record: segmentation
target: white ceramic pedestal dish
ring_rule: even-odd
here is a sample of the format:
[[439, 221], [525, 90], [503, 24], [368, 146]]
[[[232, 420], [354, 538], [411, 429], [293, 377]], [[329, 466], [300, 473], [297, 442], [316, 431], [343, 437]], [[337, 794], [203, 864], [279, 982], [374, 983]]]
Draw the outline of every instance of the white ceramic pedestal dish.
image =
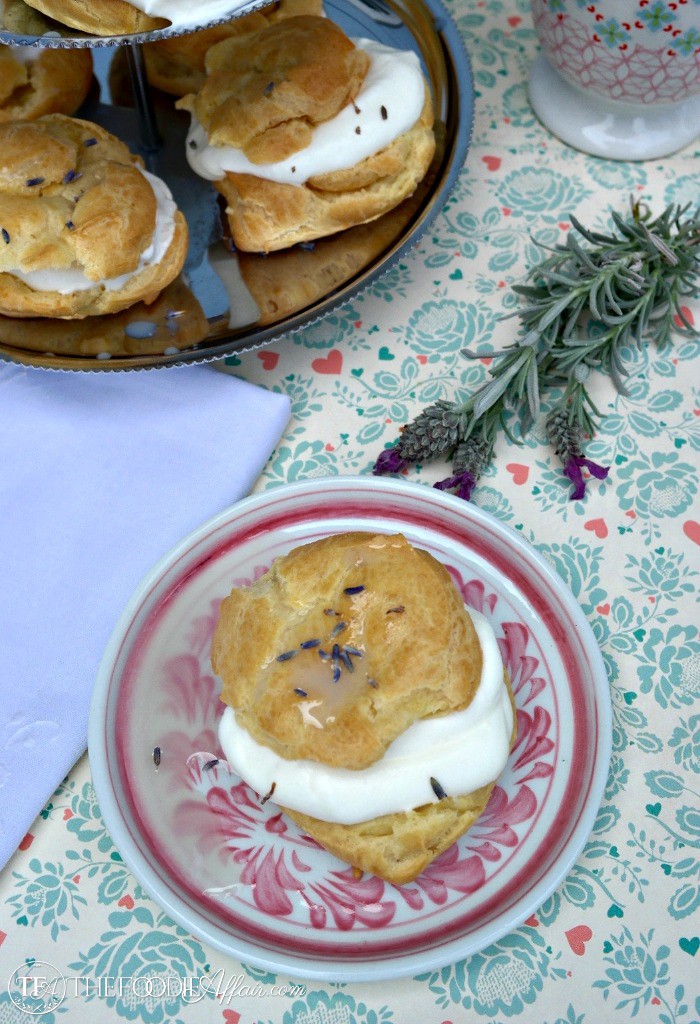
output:
[[567, 82], [549, 63], [544, 55], [540, 54], [533, 65], [529, 81], [529, 94], [533, 111], [545, 127], [564, 142], [590, 155], [619, 160], [644, 160], [664, 157], [692, 143], [700, 134], [700, 96], [690, 97], [678, 103], [659, 106], [648, 106], [617, 102], [579, 89]]

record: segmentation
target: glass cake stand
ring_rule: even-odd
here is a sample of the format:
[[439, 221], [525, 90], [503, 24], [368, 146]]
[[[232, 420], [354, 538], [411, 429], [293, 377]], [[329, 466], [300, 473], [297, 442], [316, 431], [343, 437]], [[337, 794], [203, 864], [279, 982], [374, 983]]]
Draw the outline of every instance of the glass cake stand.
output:
[[[187, 163], [184, 146], [190, 116], [174, 109], [174, 99], [150, 87], [146, 75], [143, 44], [208, 26], [201, 25], [126, 36], [99, 37], [66, 29], [18, 0], [0, 0], [0, 43], [37, 47], [93, 49], [98, 82], [77, 116], [99, 123], [142, 156], [148, 169], [166, 181], [189, 224], [190, 244], [183, 272], [150, 307], [140, 303], [116, 314], [75, 320], [0, 317], [0, 358], [25, 364], [65, 370], [135, 369], [211, 360], [266, 345], [323, 317], [391, 268], [414, 244], [443, 206], [464, 163], [471, 137], [474, 97], [470, 66], [458, 30], [440, 0], [325, 0], [325, 13], [351, 37], [371, 38], [398, 49], [413, 49], [419, 56], [432, 91], [436, 120], [436, 153], [427, 176], [412, 197], [378, 220], [321, 240], [267, 255], [235, 252], [228, 237], [222, 202], [213, 186], [194, 174]], [[267, 4], [256, 0], [231, 14], [240, 17]]]

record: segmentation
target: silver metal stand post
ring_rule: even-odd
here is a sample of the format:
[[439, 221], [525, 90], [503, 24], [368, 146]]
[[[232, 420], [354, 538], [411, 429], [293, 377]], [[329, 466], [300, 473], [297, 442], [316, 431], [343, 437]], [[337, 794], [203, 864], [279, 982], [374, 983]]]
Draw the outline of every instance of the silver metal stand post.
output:
[[142, 44], [132, 43], [125, 47], [128, 65], [139, 122], [142, 146], [147, 153], [155, 153], [161, 148], [163, 139], [160, 134], [153, 104], [151, 92], [147, 78]]

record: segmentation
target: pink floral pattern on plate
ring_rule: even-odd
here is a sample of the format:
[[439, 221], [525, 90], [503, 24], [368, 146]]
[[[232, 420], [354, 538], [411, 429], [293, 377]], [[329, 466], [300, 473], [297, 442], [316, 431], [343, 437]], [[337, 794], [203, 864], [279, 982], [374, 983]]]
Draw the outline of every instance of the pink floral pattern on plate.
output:
[[449, 569], [466, 602], [492, 619], [516, 700], [518, 733], [507, 771], [494, 790], [486, 810], [474, 827], [409, 885], [394, 886], [368, 874], [357, 877], [351, 868], [331, 856], [280, 812], [273, 802], [254, 792], [232, 772], [224, 759], [217, 755], [216, 729], [222, 706], [218, 699], [218, 688], [209, 668], [209, 651], [219, 602], [213, 602], [207, 614], [196, 618], [186, 639], [187, 650], [166, 660], [162, 668], [162, 711], [181, 720], [181, 728], [170, 729], [161, 741], [171, 754], [167, 762], [173, 787], [185, 787], [187, 795], [175, 804], [173, 826], [176, 834], [191, 834], [202, 853], [213, 852], [230, 867], [231, 884], [209, 888], [204, 893], [226, 906], [245, 905], [264, 915], [319, 930], [343, 932], [382, 929], [433, 913], [437, 908], [469, 898], [506, 865], [519, 843], [533, 826], [553, 772], [556, 749], [556, 725], [551, 710], [551, 688], [537, 643], [524, 624], [498, 617], [498, 596], [477, 579], [463, 580], [456, 568]]

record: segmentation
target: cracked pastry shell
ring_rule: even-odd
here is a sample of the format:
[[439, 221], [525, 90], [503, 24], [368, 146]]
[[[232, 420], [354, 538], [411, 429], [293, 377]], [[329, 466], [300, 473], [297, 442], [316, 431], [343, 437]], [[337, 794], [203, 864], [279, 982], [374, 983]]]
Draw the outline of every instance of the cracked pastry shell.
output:
[[93, 80], [93, 64], [90, 50], [35, 49], [31, 55], [32, 59], [26, 61], [23, 49], [0, 44], [0, 121], [28, 120], [52, 113], [73, 114], [85, 100]]
[[[188, 243], [187, 225], [180, 211], [175, 212], [173, 237], [161, 261], [137, 270], [141, 254], [152, 244], [158, 202], [149, 182], [139, 169], [142, 162], [119, 140], [94, 123], [57, 114], [31, 121], [0, 124], [0, 314], [18, 317], [40, 316], [70, 318], [116, 312], [139, 301], [151, 302], [182, 270]], [[69, 293], [35, 290], [11, 271], [77, 269], [96, 282], [93, 288]], [[126, 274], [133, 274], [120, 289], [106, 290], [100, 282]]]
[[[302, 16], [283, 21], [243, 38], [230, 38], [209, 49], [206, 59], [208, 78], [200, 93], [184, 97], [177, 105], [190, 111], [204, 128], [212, 145], [239, 147], [253, 163], [276, 162], [292, 156], [310, 143], [315, 126], [333, 118], [359, 94], [371, 60], [330, 19]], [[428, 170], [435, 151], [433, 102], [426, 82], [423, 107], [415, 124], [379, 151], [346, 169], [314, 175], [301, 185], [280, 183], [249, 173], [228, 172], [214, 184], [226, 200], [228, 221], [235, 245], [243, 251], [270, 252], [326, 236], [378, 218], [412, 194]]]
[[305, 14], [321, 15], [323, 11], [322, 0], [279, 0], [260, 9], [206, 29], [145, 44], [144, 50], [148, 79], [156, 88], [178, 97], [199, 91], [206, 81], [205, 57], [212, 46], [228, 38], [241, 36], [256, 32], [278, 21]]
[[124, 0], [26, 0], [27, 5], [66, 26], [92, 34], [105, 36], [146, 32], [164, 28], [170, 24], [166, 19], [151, 17]]

